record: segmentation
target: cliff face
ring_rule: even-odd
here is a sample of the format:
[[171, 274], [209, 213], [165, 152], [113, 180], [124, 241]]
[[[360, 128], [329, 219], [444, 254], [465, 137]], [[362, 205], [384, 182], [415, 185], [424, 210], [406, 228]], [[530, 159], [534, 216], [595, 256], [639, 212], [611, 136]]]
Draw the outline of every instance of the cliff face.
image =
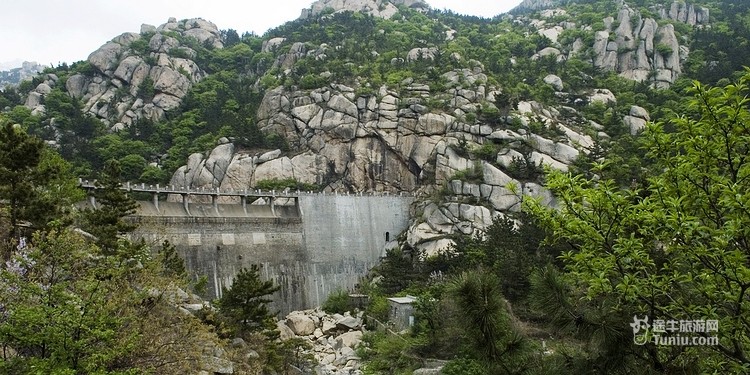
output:
[[427, 10], [429, 7], [426, 2], [419, 0], [318, 0], [313, 3], [310, 8], [306, 8], [301, 11], [300, 19], [306, 19], [315, 17], [327, 11], [338, 12], [343, 12], [347, 11], [367, 13], [376, 17], [389, 18], [396, 14], [398, 10], [397, 6], [404, 6], [416, 9]]
[[[647, 81], [657, 88], [669, 87], [682, 73], [682, 65], [689, 51], [670, 24], [645, 16], [621, 1], [616, 14], [592, 25], [581, 24], [554, 1], [526, 1], [521, 6], [541, 10], [506, 17], [508, 28], [479, 38], [466, 28], [450, 28], [451, 18], [433, 19], [418, 13], [419, 24], [404, 18], [372, 29], [367, 36], [375, 40], [365, 47], [366, 59], [381, 60], [371, 71], [380, 75], [377, 82], [364, 74], [337, 81], [336, 75], [365, 63], [355, 58], [362, 49], [340, 38], [305, 39], [299, 35], [279, 35], [256, 42], [257, 52], [268, 64], [263, 70], [235, 72], [256, 80], [252, 87], [260, 89], [264, 77], [283, 86], [267, 88], [253, 120], [265, 134], [278, 134], [290, 145], [288, 150], [244, 150], [225, 137], [206, 153], [193, 153], [173, 175], [170, 184], [193, 188], [252, 189], [265, 180], [292, 179], [332, 192], [410, 192], [420, 196], [415, 219], [403, 240], [411, 247], [432, 253], [451, 244], [448, 237], [455, 233], [473, 234], [487, 227], [495, 217], [519, 211], [522, 201], [532, 196], [554, 206], [553, 195], [542, 186], [541, 168], [545, 166], [565, 171], [580, 157], [595, 149], [595, 140], [608, 139], [607, 129], [582, 115], [588, 103], [601, 102], [613, 108], [617, 98], [605, 87], [573, 87], [558, 76], [545, 71], [529, 79], [536, 93], [547, 93], [554, 105], [545, 105], [530, 98], [510, 100], [511, 86], [484, 67], [500, 59], [551, 66], [578, 59], [591, 66], [637, 81]], [[71, 75], [64, 84], [68, 94], [83, 101], [85, 110], [108, 124], [113, 131], [124, 129], [140, 119], [163, 120], [166, 112], [177, 109], [193, 85], [207, 74], [197, 63], [195, 43], [213, 48], [223, 47], [217, 27], [205, 20], [171, 21], [158, 27], [144, 25], [140, 33], [126, 33], [115, 38], [89, 56], [90, 72]], [[398, 6], [427, 9], [423, 1], [320, 0], [301, 13], [323, 31], [329, 22], [342, 22], [333, 17], [316, 17], [329, 12], [358, 11], [384, 18], [392, 17]], [[472, 37], [490, 46], [506, 33], [519, 33], [517, 39], [540, 39], [538, 43], [519, 43], [507, 56], [501, 48], [481, 62], [461, 55], [472, 51]], [[708, 10], [680, 3], [649, 13], [699, 26], [708, 23]], [[58, 81], [51, 75], [29, 95], [26, 105], [39, 113], [44, 111], [43, 98]], [[634, 105], [621, 121], [634, 136], [644, 128], [650, 114]], [[316, 88], [302, 89], [301, 80], [312, 77]], [[405, 41], [396, 47], [388, 44], [389, 37]], [[405, 74], [411, 69], [422, 69], [422, 74]], [[525, 79], [515, 87], [530, 86]], [[570, 39], [564, 34], [585, 35]], [[411, 39], [409, 31], [421, 36]]]
[[658, 10], [660, 17], [666, 19], [670, 19], [688, 24], [692, 26], [705, 26], [709, 24], [710, 13], [708, 8], [697, 6], [686, 2], [675, 1], [670, 6], [668, 10], [666, 7], [659, 7]]
[[[525, 197], [538, 198], [549, 204], [555, 204], [552, 195], [535, 179], [518, 173], [519, 167], [545, 165], [565, 171], [581, 153], [589, 153], [596, 137], [608, 137], [599, 125], [587, 121], [572, 108], [556, 109], [534, 102], [521, 102], [510, 110], [510, 115], [493, 124], [475, 120], [481, 110], [497, 109], [493, 103], [501, 92], [488, 82], [482, 67], [447, 72], [444, 77], [449, 84], [439, 92], [427, 84], [408, 79], [396, 87], [382, 86], [375, 96], [357, 94], [355, 88], [337, 84], [313, 90], [289, 91], [281, 87], [267, 92], [258, 111], [258, 123], [265, 131], [281, 134], [289, 141], [292, 151], [286, 154], [279, 150], [262, 153], [248, 153], [237, 148], [226, 140], [206, 155], [192, 154], [188, 163], [174, 174], [171, 185], [228, 190], [252, 189], [261, 180], [291, 178], [301, 182], [320, 185], [325, 191], [351, 192], [380, 191], [415, 193], [423, 197], [405, 241], [411, 246], [432, 255], [452, 242], [446, 237], [455, 233], [471, 234], [491, 224], [494, 217], [519, 210]], [[607, 102], [616, 100], [607, 89], [591, 91], [588, 100]], [[645, 120], [633, 116], [635, 127], [645, 125]], [[429, 108], [437, 100], [443, 101], [441, 108]], [[649, 116], [641, 109], [634, 112], [634, 116]], [[476, 157], [481, 149], [487, 150], [482, 158]], [[428, 196], [439, 197], [431, 201]]]
[[[613, 71], [628, 79], [640, 82], [647, 81], [657, 88], [669, 87], [682, 73], [682, 64], [689, 56], [689, 48], [678, 40], [673, 24], [660, 24], [656, 19], [642, 16], [641, 12], [623, 4], [616, 17], [604, 18], [604, 30], [594, 30], [588, 25], [578, 25], [569, 21], [555, 22], [550, 21], [568, 14], [565, 10], [557, 8], [539, 11], [539, 18], [531, 18], [527, 21], [536, 28], [539, 34], [548, 38], [558, 46], [537, 52], [540, 57], [552, 54], [560, 61], [574, 57], [590, 59], [595, 66], [605, 71]], [[580, 30], [594, 32], [593, 45], [584, 46], [584, 39], [578, 38], [570, 45], [558, 44], [558, 38], [565, 30]], [[671, 18], [672, 13], [676, 19], [686, 18], [696, 24], [700, 21], [701, 26], [708, 20], [708, 10], [696, 12], [680, 11], [664, 13], [665, 18]], [[675, 5], [671, 9], [695, 9], [691, 6]]]
[[[687, 47], [680, 45], [675, 34], [673, 25], [669, 24], [660, 27], [654, 18], [644, 18], [636, 11], [626, 6], [620, 10], [617, 19], [617, 28], [613, 30], [597, 31], [593, 48], [595, 55], [594, 62], [596, 66], [606, 70], [616, 71], [626, 78], [641, 82], [648, 80], [653, 81], [657, 88], [667, 87], [677, 79], [682, 72], [680, 63], [685, 60], [689, 51]], [[613, 24], [611, 20], [607, 20], [611, 29]]]
[[[164, 118], [165, 112], [176, 109], [193, 84], [206, 75], [195, 61], [196, 51], [190, 47], [192, 42], [218, 49], [222, 47], [219, 31], [213, 23], [200, 19], [179, 20], [171, 19], [166, 23], [158, 27], [143, 25], [140, 33], [125, 33], [113, 39], [89, 55], [87, 61], [91, 67], [90, 72], [72, 75], [65, 83], [65, 89], [72, 97], [81, 99], [84, 104], [84, 111], [97, 117], [114, 130], [122, 129], [141, 119], [158, 121]], [[28, 97], [25, 105], [38, 113], [44, 111], [43, 98], [48, 91], [46, 87], [37, 87]], [[49, 86], [55, 82], [44, 82]]]

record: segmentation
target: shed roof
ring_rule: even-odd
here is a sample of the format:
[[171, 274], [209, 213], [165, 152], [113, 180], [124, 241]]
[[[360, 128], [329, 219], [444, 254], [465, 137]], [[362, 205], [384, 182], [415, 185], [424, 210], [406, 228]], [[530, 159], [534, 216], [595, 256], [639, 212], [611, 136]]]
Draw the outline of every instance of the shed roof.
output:
[[414, 303], [417, 299], [417, 298], [413, 296], [408, 295], [404, 297], [395, 297], [387, 298], [387, 300], [400, 304], [409, 304]]

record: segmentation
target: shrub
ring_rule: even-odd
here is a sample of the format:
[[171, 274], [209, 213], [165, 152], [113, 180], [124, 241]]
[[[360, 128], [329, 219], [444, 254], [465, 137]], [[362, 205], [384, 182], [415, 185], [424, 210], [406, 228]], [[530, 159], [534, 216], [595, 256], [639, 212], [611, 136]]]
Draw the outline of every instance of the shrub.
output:
[[308, 191], [319, 191], [320, 187], [316, 185], [300, 182], [293, 178], [289, 178], [285, 179], [275, 179], [261, 180], [256, 183], [256, 188], [263, 190], [270, 190], [281, 191], [287, 189], [293, 190]]
[[671, 46], [668, 45], [663, 43], [658, 43], [655, 47], [658, 53], [664, 56], [668, 56], [672, 54], [674, 52]]
[[466, 182], [478, 183], [482, 183], [484, 178], [482, 168], [477, 163], [474, 167], [463, 170], [458, 171], [454, 174], [450, 180], [460, 180]]
[[382, 295], [372, 295], [371, 293], [369, 304], [365, 312], [367, 316], [369, 316], [383, 322], [387, 321], [389, 317], [389, 305], [386, 297]]
[[413, 339], [391, 335], [379, 332], [368, 332], [363, 337], [364, 344], [358, 351], [359, 356], [366, 361], [363, 367], [365, 372], [369, 374], [399, 374], [410, 373], [419, 366], [412, 354], [414, 347]]
[[338, 290], [329, 295], [322, 307], [325, 312], [329, 314], [342, 314], [346, 312], [351, 310], [351, 306], [349, 298], [349, 293], [345, 290]]
[[479, 158], [493, 163], [496, 159], [498, 151], [497, 146], [494, 142], [489, 141], [471, 151], [475, 156]]
[[274, 133], [266, 136], [265, 141], [266, 146], [284, 151], [289, 151], [290, 148], [285, 138], [278, 134]]
[[138, 87], [137, 93], [137, 97], [142, 99], [145, 101], [150, 101], [155, 96], [156, 92], [153, 79], [147, 75]]
[[143, 38], [140, 38], [131, 42], [130, 47], [136, 54], [141, 56], [146, 55], [149, 51], [149, 41]]
[[534, 181], [543, 176], [544, 172], [541, 162], [538, 166], [526, 158], [518, 157], [514, 157], [506, 172], [512, 177], [524, 181]]
[[487, 374], [487, 373], [483, 365], [479, 362], [473, 359], [460, 358], [451, 361], [446, 364], [442, 369], [440, 373], [444, 375], [483, 375]]

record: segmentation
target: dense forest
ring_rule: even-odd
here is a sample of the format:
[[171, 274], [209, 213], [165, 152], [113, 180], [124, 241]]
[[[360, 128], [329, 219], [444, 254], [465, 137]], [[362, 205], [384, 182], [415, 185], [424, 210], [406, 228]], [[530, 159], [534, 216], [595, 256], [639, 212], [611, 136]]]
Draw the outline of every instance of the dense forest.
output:
[[[750, 101], [750, 3], [740, 0], [695, 0], [688, 5], [711, 12], [701, 24], [667, 17], [673, 1], [641, 0], [624, 1], [568, 0], [556, 2], [556, 10], [523, 8], [489, 19], [436, 10], [422, 11], [401, 6], [389, 20], [361, 12], [327, 10], [313, 17], [288, 22], [260, 36], [220, 30], [221, 48], [169, 30], [163, 33], [181, 47], [166, 52], [169, 58], [194, 61], [201, 74], [174, 68], [192, 80], [179, 105], [157, 118], [142, 117], [119, 129], [110, 112], [93, 110], [69, 90], [71, 77], [94, 77], [105, 73], [88, 60], [49, 68], [36, 77], [0, 91], [0, 261], [0, 373], [114, 374], [199, 372], [208, 358], [233, 362], [235, 373], [294, 373], [292, 363], [307, 346], [305, 340], [281, 340], [268, 301], [278, 287], [262, 279], [256, 267], [241, 271], [219, 301], [202, 301], [204, 281], [190, 276], [174, 247], [166, 241], [155, 249], [125, 237], [135, 228], [126, 218], [135, 211], [135, 200], [117, 188], [120, 182], [167, 183], [193, 152], [207, 154], [222, 138], [244, 152], [259, 153], [277, 149], [286, 155], [304, 152], [301, 142], [271, 126], [262, 128], [258, 116], [270, 91], [314, 93], [319, 88], [348, 86], [355, 100], [407, 93], [417, 84], [428, 84], [430, 95], [414, 103], [400, 102], [398, 109], [440, 114], [450, 112], [466, 124], [541, 135], [556, 140], [567, 136], [563, 128], [519, 114], [519, 103], [533, 102], [546, 109], [555, 109], [595, 142], [563, 171], [522, 157], [502, 166], [497, 153], [511, 146], [530, 153], [538, 144], [509, 145], [504, 139], [475, 145], [465, 139], [452, 146], [465, 159], [497, 167], [519, 181], [544, 185], [554, 196], [554, 205], [539, 199], [523, 199], [520, 209], [501, 212], [487, 202], [451, 192], [450, 181], [482, 182], [481, 168], [459, 170], [444, 183], [433, 175], [419, 181], [418, 200], [437, 204], [456, 201], [490, 208], [494, 222], [481, 230], [446, 234], [452, 245], [436, 254], [424, 254], [403, 235], [355, 292], [369, 296], [364, 312], [373, 327], [389, 318], [387, 297], [415, 295], [415, 325], [399, 334], [388, 329], [368, 331], [357, 351], [363, 374], [410, 374], [434, 359], [442, 364], [441, 374], [555, 374], [750, 373], [750, 188]], [[644, 29], [649, 20], [673, 34], [677, 44], [654, 43], [647, 59], [654, 65], [642, 81], [631, 79], [597, 64], [600, 43], [618, 59], [635, 52], [616, 30]], [[455, 71], [485, 76], [488, 95], [472, 110], [456, 112], [456, 90], [478, 86], [465, 78], [449, 79]], [[123, 86], [95, 109], [113, 107], [124, 98], [148, 102], [164, 92], [149, 76], [136, 87]], [[157, 33], [149, 29], [127, 46], [127, 55], [155, 66], [156, 55], [148, 43]], [[81, 209], [77, 178], [97, 179], [100, 210]], [[660, 79], [655, 62], [679, 55], [680, 75], [666, 86]], [[635, 133], [623, 120], [638, 106], [649, 113], [646, 128]], [[343, 290], [322, 307], [331, 314], [354, 310]], [[44, 112], [24, 105], [41, 84], [56, 81], [43, 96]], [[288, 181], [261, 181], [257, 187], [327, 188]], [[600, 88], [609, 90], [617, 100], [593, 102], [589, 93]], [[677, 332], [705, 344], [665, 344]], [[187, 301], [207, 306], [186, 315], [178, 307]], [[418, 221], [428, 203], [416, 206]], [[550, 76], [565, 82], [555, 89]], [[506, 186], [515, 195], [520, 187]]]

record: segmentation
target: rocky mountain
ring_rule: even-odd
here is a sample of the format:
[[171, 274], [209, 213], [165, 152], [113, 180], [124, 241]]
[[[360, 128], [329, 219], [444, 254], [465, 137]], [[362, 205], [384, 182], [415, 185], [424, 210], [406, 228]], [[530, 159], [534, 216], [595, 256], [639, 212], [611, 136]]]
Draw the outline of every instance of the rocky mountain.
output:
[[[220, 311], [188, 292], [150, 293], [150, 297], [164, 296], [173, 310], [215, 326], [205, 343], [186, 336], [198, 350], [193, 356], [198, 373], [244, 373], [246, 364], [259, 368], [277, 354], [300, 373], [333, 374], [390, 373], [514, 373], [530, 369], [543, 373], [630, 373], [645, 368], [679, 374], [697, 368], [733, 373], [748, 366], [742, 346], [748, 336], [741, 303], [747, 285], [726, 267], [739, 252], [735, 241], [716, 242], [713, 238], [740, 238], [745, 234], [723, 224], [737, 212], [732, 184], [738, 173], [721, 174], [727, 157], [707, 158], [701, 141], [718, 135], [726, 123], [732, 123], [730, 141], [742, 140], [743, 99], [749, 77], [742, 69], [750, 57], [750, 3], [737, 1], [617, 0], [526, 0], [511, 13], [487, 19], [431, 9], [419, 0], [319, 0], [299, 17], [260, 36], [221, 29], [204, 19], [176, 20], [117, 36], [79, 63], [50, 69], [15, 88], [0, 92], [3, 121], [47, 141], [84, 178], [94, 179], [108, 160], [118, 160], [122, 180], [195, 189], [301, 189], [340, 194], [407, 194], [415, 197], [404, 233], [387, 232], [381, 261], [357, 287], [356, 305], [368, 303], [367, 313], [327, 314], [318, 309], [291, 313], [276, 323], [274, 335], [229, 336]], [[717, 345], [696, 346], [690, 361], [667, 345], [639, 345], [639, 336], [630, 344], [631, 316], [654, 312], [706, 313], [701, 319], [717, 319]], [[386, 298], [412, 292], [415, 326], [410, 333], [365, 333], [398, 309]], [[719, 192], [689, 183], [693, 174], [703, 171], [703, 180], [719, 177]], [[694, 80], [719, 88], [707, 90], [700, 104], [689, 89]], [[152, 307], [152, 300], [139, 298], [122, 306]], [[536, 216], [521, 208], [532, 199], [558, 211], [530, 205]], [[164, 266], [179, 273], [164, 243]], [[727, 306], [725, 289], [737, 293], [736, 306]], [[679, 298], [660, 292], [679, 282]], [[353, 304], [345, 290], [333, 302]], [[271, 343], [269, 354], [253, 345], [255, 341]], [[641, 134], [653, 122], [657, 137]], [[563, 241], [543, 241], [553, 230]], [[174, 320], [162, 322], [170, 331]]]
[[[193, 84], [206, 75], [206, 71], [196, 63], [195, 43], [213, 48], [222, 48], [221, 36], [217, 27], [212, 23], [199, 19], [177, 21], [172, 19], [158, 27], [143, 25], [140, 33], [125, 33], [113, 39], [92, 53], [87, 60], [87, 69], [68, 78], [65, 83], [65, 92], [84, 103], [84, 110], [100, 119], [112, 129], [122, 129], [141, 119], [156, 121], [164, 119], [165, 113], [176, 109]], [[601, 30], [569, 21], [571, 16], [564, 9], [550, 10], [553, 2], [520, 4], [518, 9], [531, 9], [544, 8], [541, 12], [516, 17], [515, 22], [530, 26], [551, 42], [549, 46], [536, 51], [535, 58], [551, 56], [561, 61], [583, 54], [589, 54], [597, 68], [616, 72], [629, 79], [652, 82], [656, 87], [663, 88], [673, 83], [682, 73], [682, 65], [689, 55], [689, 48], [679, 41], [671, 24], [660, 25], [657, 19], [643, 16], [640, 11], [623, 3], [616, 15], [604, 18]], [[337, 12], [362, 12], [387, 19], [398, 11], [398, 6], [425, 11], [430, 8], [422, 1], [345, 1], [321, 0], [302, 11], [301, 20], [315, 17], [325, 10]], [[662, 19], [672, 19], [692, 25], [708, 25], [709, 9], [675, 1], [671, 6], [655, 9]], [[326, 44], [311, 50], [304, 42], [291, 45], [288, 53], [280, 55], [274, 67], [291, 68], [297, 60], [312, 53], [325, 57]], [[48, 79], [29, 94], [25, 105], [37, 113], [43, 111], [42, 99], [51, 83]], [[418, 47], [410, 50], [403, 58], [409, 61], [439, 53], [440, 47]], [[594, 38], [578, 38], [565, 42], [557, 39], [566, 31], [590, 32]], [[263, 42], [262, 52], [279, 53], [275, 50], [287, 38], [271, 38]], [[562, 17], [565, 21], [554, 22]]]
[[[655, 2], [643, 7], [623, 1], [609, 3], [525, 1], [512, 13], [493, 20], [471, 19], [430, 9], [424, 2], [413, 0], [319, 0], [303, 11], [299, 19], [257, 38], [229, 40], [214, 24], [201, 19], [171, 20], [158, 27], [144, 25], [139, 33], [123, 33], [91, 54], [86, 62], [61, 80], [50, 73], [29, 93], [25, 105], [36, 114], [44, 114], [45, 97], [55, 86], [83, 104], [83, 111], [100, 119], [112, 131], [126, 131], [140, 120], [167, 122], [166, 114], [186, 111], [169, 126], [193, 126], [188, 133], [208, 122], [231, 118], [238, 123], [228, 133], [202, 135], [215, 137], [215, 148], [188, 152], [190, 139], [165, 141], [183, 148], [145, 161], [161, 169], [166, 155], [178, 155], [169, 184], [194, 188], [247, 189], [266, 181], [291, 180], [327, 191], [358, 193], [371, 191], [408, 192], [422, 196], [413, 225], [403, 238], [404, 246], [433, 254], [449, 245], [452, 234], [476, 234], [501, 215], [513, 215], [528, 196], [554, 205], [552, 194], [543, 187], [542, 167], [571, 171], [580, 160], [598, 157], [601, 146], [622, 135], [637, 135], [652, 117], [653, 103], [632, 95], [620, 102], [611, 82], [646, 90], [667, 90], [684, 76], [692, 51], [685, 31], [711, 29], [710, 9], [701, 5], [679, 2]], [[221, 76], [222, 63], [235, 66], [227, 77], [258, 93], [257, 101], [241, 103], [218, 91], [194, 93], [195, 84], [208, 77]], [[282, 141], [283, 148], [256, 140], [253, 148], [239, 133], [250, 127]], [[252, 117], [238, 120], [230, 115], [245, 107]], [[195, 97], [186, 109], [185, 100], [192, 91]], [[211, 87], [226, 87], [224, 81], [207, 84]]]
[[[215, 48], [222, 47], [218, 28], [214, 24], [201, 19], [193, 19], [178, 21], [173, 18], [158, 27], [143, 24], [140, 33], [129, 32], [119, 35], [89, 55], [86, 70], [68, 77], [65, 83], [65, 90], [70, 96], [83, 102], [84, 111], [97, 117], [113, 130], [120, 130], [141, 119], [156, 121], [163, 119], [166, 112], [176, 109], [193, 84], [205, 76], [205, 71], [195, 62], [196, 52], [191, 46], [197, 43]], [[45, 80], [30, 93], [24, 105], [37, 113], [44, 112], [43, 98], [55, 81]]]
[[318, 0], [313, 3], [310, 8], [303, 9], [299, 19], [307, 19], [316, 17], [323, 13], [349, 12], [360, 12], [383, 18], [389, 18], [398, 12], [398, 6], [403, 6], [424, 11], [429, 9], [429, 5], [423, 1], [419, 0]]
[[45, 68], [43, 65], [33, 62], [24, 61], [20, 67], [14, 67], [7, 70], [0, 71], [0, 88], [3, 88], [7, 86], [16, 86], [25, 80], [28, 80], [35, 76]]
[[[252, 189], [259, 181], [291, 179], [321, 186], [327, 191], [354, 192], [377, 191], [433, 193], [441, 186], [447, 186], [448, 200], [424, 203], [423, 213], [406, 236], [409, 245], [432, 254], [449, 243], [444, 239], [455, 233], [472, 234], [490, 224], [496, 215], [519, 210], [525, 196], [538, 197], [553, 205], [553, 197], [537, 180], [518, 175], [522, 166], [546, 166], [565, 171], [582, 154], [588, 154], [594, 146], [594, 139], [609, 137], [599, 124], [582, 121], [580, 113], [571, 107], [560, 110], [532, 101], [521, 101], [514, 110], [513, 123], [484, 124], [467, 120], [467, 114], [476, 113], [483, 105], [494, 109], [495, 96], [501, 94], [496, 87], [489, 85], [481, 67], [470, 70], [460, 70], [446, 73], [445, 78], [450, 83], [439, 93], [426, 84], [407, 79], [396, 90], [383, 86], [375, 96], [356, 95], [353, 88], [341, 84], [308, 91], [289, 91], [279, 88], [267, 92], [258, 111], [259, 124], [264, 131], [283, 134], [296, 152], [287, 156], [279, 150], [263, 153], [247, 153], [226, 142], [205, 155], [197, 153], [190, 156], [188, 164], [176, 170], [170, 185], [229, 190]], [[634, 106], [627, 120], [635, 134], [644, 127], [649, 115], [643, 108]], [[607, 89], [591, 90], [587, 99], [592, 103], [608, 103], [616, 100]], [[449, 105], [449, 111], [435, 111], [425, 106], [427, 97], [444, 99]], [[484, 148], [490, 151], [485, 160], [473, 156]], [[467, 172], [474, 175], [470, 182], [457, 177]], [[529, 130], [530, 123], [542, 124], [538, 130]]]
[[[262, 181], [293, 180], [329, 191], [352, 192], [385, 191], [423, 194], [418, 216], [404, 238], [406, 246], [432, 254], [448, 245], [454, 233], [472, 234], [482, 230], [497, 216], [518, 212], [525, 197], [536, 197], [554, 205], [553, 195], [544, 188], [540, 168], [549, 167], [565, 171], [620, 130], [602, 125], [588, 115], [593, 105], [617, 106], [617, 97], [606, 87], [594, 85], [585, 72], [564, 77], [576, 80], [575, 88], [551, 69], [538, 77], [528, 76], [551, 100], [541, 100], [530, 94], [515, 94], [507, 82], [498, 82], [499, 72], [521, 68], [521, 63], [544, 69], [567, 66], [576, 61], [589, 62], [593, 74], [617, 73], [620, 77], [664, 90], [680, 78], [691, 49], [675, 30], [675, 22], [696, 28], [709, 26], [709, 9], [681, 2], [652, 6], [651, 11], [621, 2], [606, 7], [614, 11], [591, 25], [574, 18], [574, 9], [549, 1], [524, 1], [513, 15], [505, 15], [496, 38], [535, 35], [538, 44], [511, 52], [504, 69], [495, 61], [473, 59], [482, 51], [458, 47], [471, 36], [452, 18], [428, 13], [429, 7], [422, 1], [354, 1], [320, 0], [303, 10], [300, 19], [285, 27], [298, 28], [339, 26], [342, 22], [367, 23], [372, 38], [384, 40], [352, 51], [346, 39], [319, 42], [309, 33], [285, 33], [284, 28], [263, 37], [253, 64], [243, 73], [256, 78], [254, 89], [264, 92], [254, 112], [255, 125], [262, 133], [280, 136], [289, 148], [250, 150], [223, 136], [214, 149], [190, 154], [185, 164], [174, 171], [169, 184], [194, 188], [246, 189]], [[194, 85], [209, 76], [201, 55], [224, 48], [221, 31], [212, 23], [199, 19], [170, 21], [158, 27], [143, 25], [140, 33], [123, 33], [91, 54], [83, 68], [66, 78], [63, 91], [83, 103], [83, 111], [99, 118], [112, 131], [125, 130], [141, 119], [158, 122], [179, 108]], [[350, 59], [364, 53], [380, 62], [388, 80], [378, 83], [361, 73], [333, 73], [329, 64], [350, 60], [349, 70], [361, 69]], [[396, 16], [430, 24], [431, 40], [414, 39], [392, 50], [387, 41], [406, 36], [390, 18]], [[631, 102], [618, 117], [628, 133], [637, 134], [651, 117], [642, 103]], [[37, 114], [44, 113], [44, 98], [59, 81], [51, 74], [29, 94], [25, 105]], [[411, 69], [425, 70], [428, 74], [400, 74]], [[353, 12], [375, 18], [348, 18]], [[515, 88], [529, 87], [524, 78]], [[475, 43], [491, 43], [492, 35]]]
[[553, 8], [562, 2], [558, 0], [524, 0], [511, 12], [517, 12], [534, 11]]
[[[658, 21], [665, 19], [677, 20], [693, 26], [707, 25], [709, 12], [707, 8], [696, 8], [692, 5], [675, 2], [667, 9], [659, 6], [655, 9], [660, 16], [656, 18], [644, 16], [640, 10], [623, 3], [619, 8], [616, 17], [610, 16], [602, 20], [603, 30], [594, 30], [591, 25], [578, 25], [566, 19], [561, 22], [553, 22], [568, 15], [564, 9], [545, 9], [536, 13], [538, 17], [525, 18], [539, 33], [553, 41], [553, 46], [538, 51], [538, 57], [552, 56], [560, 60], [573, 57], [580, 53], [588, 53], [592, 58], [593, 64], [598, 68], [619, 73], [623, 77], [639, 82], [648, 81], [658, 88], [665, 88], [674, 83], [682, 73], [682, 65], [687, 59], [690, 52], [689, 48], [678, 40], [673, 24]], [[594, 32], [593, 44], [587, 46], [583, 38], [576, 38], [570, 46], [560, 42], [559, 37], [565, 30], [586, 30]]]

